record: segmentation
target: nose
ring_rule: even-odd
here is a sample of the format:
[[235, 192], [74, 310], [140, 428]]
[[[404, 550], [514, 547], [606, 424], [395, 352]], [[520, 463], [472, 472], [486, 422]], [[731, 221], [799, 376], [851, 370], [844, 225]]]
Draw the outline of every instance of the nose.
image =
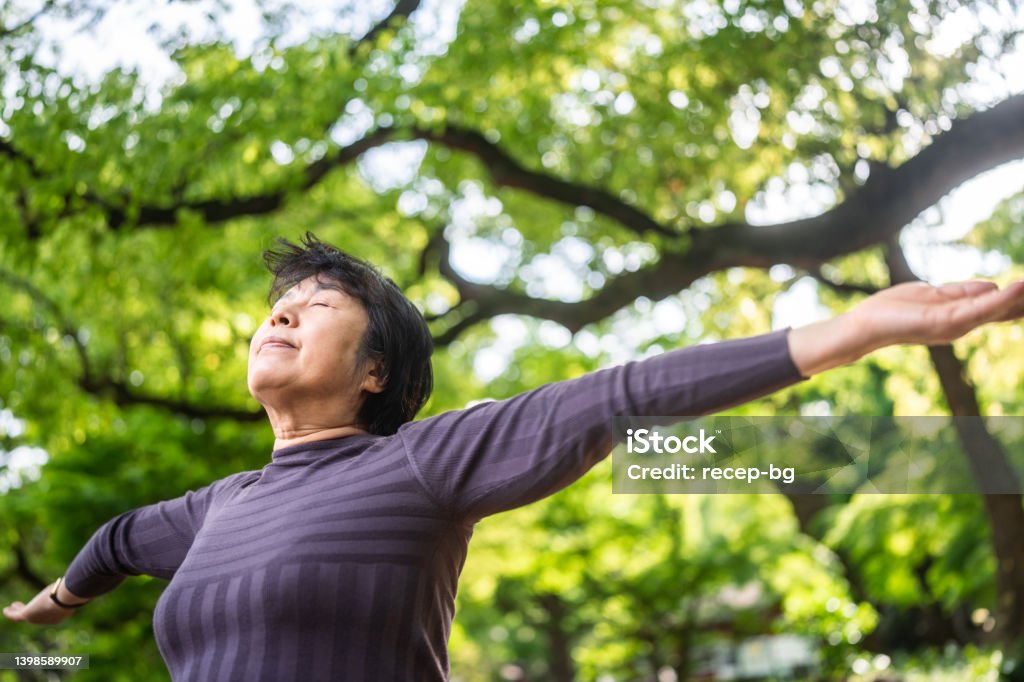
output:
[[288, 306], [282, 304], [276, 312], [272, 312], [270, 316], [270, 324], [271, 328], [283, 325], [286, 327], [294, 326], [297, 322], [296, 316], [290, 312]]

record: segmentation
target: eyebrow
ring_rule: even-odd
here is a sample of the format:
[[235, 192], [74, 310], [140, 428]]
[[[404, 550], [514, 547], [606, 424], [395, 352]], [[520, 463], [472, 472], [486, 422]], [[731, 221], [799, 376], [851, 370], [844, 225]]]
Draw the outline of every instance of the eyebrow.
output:
[[[327, 284], [317, 280], [315, 288], [313, 289], [313, 293], [325, 290], [331, 290], [343, 293], [340, 287], [335, 285]], [[275, 302], [273, 307], [291, 296], [295, 293], [297, 286], [293, 286]]]

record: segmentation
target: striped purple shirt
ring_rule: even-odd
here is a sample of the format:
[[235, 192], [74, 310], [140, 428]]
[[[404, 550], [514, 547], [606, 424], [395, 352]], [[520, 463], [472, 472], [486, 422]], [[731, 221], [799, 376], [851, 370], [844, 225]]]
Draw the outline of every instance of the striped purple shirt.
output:
[[489, 401], [405, 424], [392, 436], [354, 435], [273, 450], [270, 462], [261, 469], [233, 474], [182, 496], [124, 512], [102, 525], [70, 564], [64, 580], [72, 593], [92, 598], [114, 589], [128, 575], [146, 574], [170, 580], [156, 604], [153, 624], [158, 647], [174, 680], [347, 680], [448, 680], [447, 644], [454, 615], [457, 583], [477, 520], [542, 499], [576, 481], [611, 451], [614, 415], [705, 415], [739, 404], [803, 380], [790, 356], [786, 328], [758, 336], [687, 347], [545, 385], [501, 401]]

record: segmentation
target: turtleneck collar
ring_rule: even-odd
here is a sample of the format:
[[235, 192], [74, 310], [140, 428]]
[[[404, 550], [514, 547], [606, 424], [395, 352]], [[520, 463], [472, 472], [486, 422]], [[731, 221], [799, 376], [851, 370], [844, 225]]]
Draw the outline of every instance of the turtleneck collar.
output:
[[350, 449], [353, 454], [364, 449], [383, 436], [372, 434], [351, 434], [332, 438], [302, 443], [273, 450], [271, 464], [282, 466], [302, 466], [312, 463], [325, 456], [327, 451], [342, 453]]

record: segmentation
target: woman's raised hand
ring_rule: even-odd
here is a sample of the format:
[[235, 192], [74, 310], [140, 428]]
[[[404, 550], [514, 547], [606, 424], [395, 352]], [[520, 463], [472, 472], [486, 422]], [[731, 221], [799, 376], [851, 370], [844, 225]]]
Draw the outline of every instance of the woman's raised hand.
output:
[[881, 347], [896, 344], [912, 344], [937, 345], [949, 343], [985, 323], [1015, 320], [1024, 316], [1024, 280], [1018, 280], [1001, 289], [993, 282], [979, 280], [933, 286], [923, 282], [908, 282], [885, 289], [869, 297], [853, 309], [852, 314], [860, 324], [870, 346]]
[[788, 341], [792, 358], [800, 373], [806, 377], [854, 361], [876, 349], [897, 344], [915, 344], [936, 345], [947, 344], [985, 323], [1015, 320], [1024, 316], [1024, 280], [1018, 280], [1001, 289], [993, 282], [974, 280], [937, 286], [921, 282], [909, 282], [890, 287], [874, 294], [846, 313], [791, 330]]

